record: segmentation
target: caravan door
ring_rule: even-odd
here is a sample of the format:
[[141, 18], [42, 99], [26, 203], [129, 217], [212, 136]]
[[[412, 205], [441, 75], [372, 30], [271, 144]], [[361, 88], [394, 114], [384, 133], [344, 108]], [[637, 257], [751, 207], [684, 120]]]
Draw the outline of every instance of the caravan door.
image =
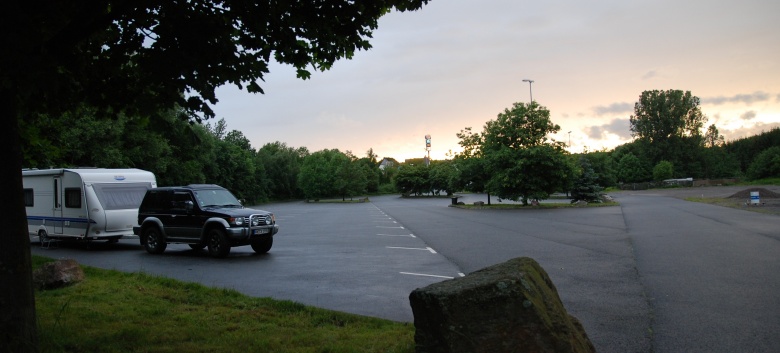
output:
[[63, 234], [63, 221], [62, 219], [63, 215], [62, 202], [64, 194], [63, 189], [62, 182], [62, 178], [56, 175], [53, 179], [53, 213], [52, 215], [54, 219], [52, 220], [51, 229], [53, 230], [52, 234]]

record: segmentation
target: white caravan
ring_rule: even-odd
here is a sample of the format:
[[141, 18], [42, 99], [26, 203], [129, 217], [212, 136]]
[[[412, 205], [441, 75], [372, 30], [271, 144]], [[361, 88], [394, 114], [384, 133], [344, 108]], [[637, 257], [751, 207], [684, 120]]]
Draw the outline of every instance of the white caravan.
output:
[[31, 169], [22, 170], [24, 194], [29, 234], [38, 237], [42, 242], [48, 239], [107, 240], [115, 241], [121, 238], [138, 238], [133, 233], [132, 227], [137, 224], [138, 209], [147, 190], [157, 187], [154, 173], [138, 169], [76, 168], [78, 169], [49, 169], [45, 170]]

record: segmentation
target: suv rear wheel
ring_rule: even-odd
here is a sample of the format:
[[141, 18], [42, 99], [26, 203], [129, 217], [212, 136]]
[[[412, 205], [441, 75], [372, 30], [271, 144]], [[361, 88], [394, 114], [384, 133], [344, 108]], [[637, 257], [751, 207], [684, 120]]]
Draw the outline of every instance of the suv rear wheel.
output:
[[266, 253], [272, 248], [273, 243], [273, 239], [274, 238], [270, 237], [269, 238], [257, 240], [252, 241], [251, 246], [254, 251], [261, 254]]
[[230, 253], [231, 247], [225, 234], [223, 230], [217, 227], [209, 229], [207, 234], [208, 244], [208, 251], [211, 256], [220, 258], [225, 257]]
[[154, 254], [159, 254], [164, 252], [168, 244], [162, 239], [162, 235], [159, 229], [155, 226], [151, 226], [144, 229], [142, 235], [144, 239], [144, 246], [147, 252]]

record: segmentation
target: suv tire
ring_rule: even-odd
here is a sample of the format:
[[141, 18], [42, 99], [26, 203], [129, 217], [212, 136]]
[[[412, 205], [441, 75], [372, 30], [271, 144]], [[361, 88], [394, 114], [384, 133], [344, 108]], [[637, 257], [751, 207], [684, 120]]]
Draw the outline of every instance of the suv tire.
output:
[[151, 254], [160, 254], [164, 252], [168, 244], [162, 238], [162, 234], [158, 228], [154, 226], [151, 226], [144, 229], [143, 232], [144, 246], [147, 252]]
[[262, 239], [258, 240], [254, 240], [251, 244], [252, 249], [257, 253], [262, 254], [267, 253], [272, 247], [273, 243], [273, 239], [272, 237], [270, 238]]
[[231, 246], [223, 230], [219, 228], [216, 227], [209, 229], [207, 233], [208, 249], [209, 254], [214, 257], [221, 258], [226, 257], [230, 252]]

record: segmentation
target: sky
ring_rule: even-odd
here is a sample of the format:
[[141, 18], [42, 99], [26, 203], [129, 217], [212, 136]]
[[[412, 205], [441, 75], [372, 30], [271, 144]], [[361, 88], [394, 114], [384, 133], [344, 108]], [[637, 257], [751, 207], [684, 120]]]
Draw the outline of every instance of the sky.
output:
[[327, 72], [313, 72], [309, 80], [297, 79], [293, 68], [273, 62], [262, 86], [266, 94], [251, 94], [231, 86], [217, 89], [218, 104], [214, 108], [218, 119], [225, 118], [228, 130], [240, 130], [256, 149], [277, 140], [291, 147], [306, 147], [311, 152], [335, 148], [363, 158], [370, 148], [381, 158], [392, 157], [399, 161], [426, 156], [424, 135], [431, 134], [431, 159], [444, 159], [460, 150], [456, 134], [467, 126], [480, 133], [484, 124], [517, 102], [529, 102], [531, 98], [550, 111], [551, 120], [562, 129], [550, 138], [567, 143], [569, 152], [608, 150], [632, 140], [628, 120], [642, 91], [676, 89], [688, 91], [701, 99], [701, 109], [708, 120], [704, 128], [714, 123], [727, 142], [780, 126], [780, 0], [668, 0], [530, 1], [506, 0], [433, 0], [417, 12], [393, 12], [381, 18], [371, 41], [373, 49], [357, 52], [353, 59], [339, 61]]

